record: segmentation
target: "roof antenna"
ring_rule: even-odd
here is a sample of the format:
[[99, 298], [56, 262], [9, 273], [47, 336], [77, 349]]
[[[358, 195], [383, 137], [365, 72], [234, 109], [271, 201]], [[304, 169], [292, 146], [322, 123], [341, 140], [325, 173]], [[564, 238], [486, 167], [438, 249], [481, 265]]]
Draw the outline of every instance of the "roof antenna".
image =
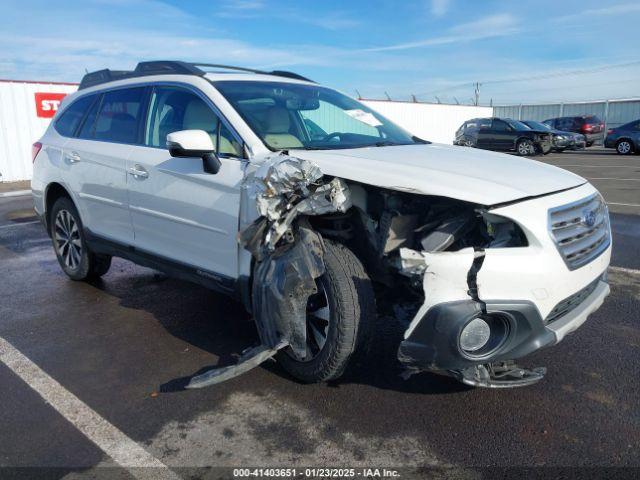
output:
[[362, 98], [361, 94], [360, 93], [356, 88], [355, 91], [357, 95], [358, 100], [361, 100]]
[[385, 91], [384, 94], [386, 95], [387, 99], [387, 100], [392, 101], [392, 100], [388, 93]]

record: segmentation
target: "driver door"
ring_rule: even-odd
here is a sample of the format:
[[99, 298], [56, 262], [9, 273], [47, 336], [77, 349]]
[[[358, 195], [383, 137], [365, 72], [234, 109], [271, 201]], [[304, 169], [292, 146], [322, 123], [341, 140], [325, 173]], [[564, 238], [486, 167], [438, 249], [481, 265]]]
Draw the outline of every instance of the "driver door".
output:
[[[203, 276], [238, 278], [238, 249], [237, 240], [241, 182], [244, 177], [245, 163], [242, 159], [241, 141], [221, 122], [209, 100], [188, 87], [168, 86], [156, 86], [151, 94], [149, 111], [146, 121], [144, 146], [134, 147], [127, 164], [130, 209], [134, 233], [134, 243], [137, 249], [195, 269]], [[165, 144], [167, 133], [188, 129], [204, 130], [210, 134], [222, 164], [219, 172], [215, 175], [204, 172], [202, 158], [172, 158]]]

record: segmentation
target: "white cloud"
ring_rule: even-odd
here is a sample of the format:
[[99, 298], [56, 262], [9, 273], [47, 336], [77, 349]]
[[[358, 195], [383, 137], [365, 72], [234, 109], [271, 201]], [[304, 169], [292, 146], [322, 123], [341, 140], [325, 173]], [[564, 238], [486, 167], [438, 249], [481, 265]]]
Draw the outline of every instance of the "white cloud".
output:
[[484, 17], [478, 20], [454, 26], [448, 30], [447, 34], [440, 36], [417, 41], [365, 49], [362, 51], [375, 52], [403, 50], [465, 42], [503, 36], [512, 35], [519, 31], [519, 22], [517, 18], [510, 14], [497, 14]]
[[451, 0], [431, 0], [431, 14], [437, 17], [440, 17], [446, 14], [450, 8]]

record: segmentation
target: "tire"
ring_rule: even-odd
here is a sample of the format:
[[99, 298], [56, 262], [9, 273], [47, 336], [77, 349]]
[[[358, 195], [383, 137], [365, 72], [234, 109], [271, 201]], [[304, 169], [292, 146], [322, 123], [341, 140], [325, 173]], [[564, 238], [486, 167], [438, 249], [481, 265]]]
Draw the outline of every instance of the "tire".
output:
[[521, 156], [531, 156], [536, 154], [536, 147], [532, 141], [528, 139], [522, 139], [517, 142], [516, 148], [516, 152]]
[[561, 153], [567, 150], [567, 148], [565, 147], [561, 148], [557, 148], [554, 150], [558, 153]]
[[461, 141], [461, 145], [464, 146], [472, 148], [475, 147], [475, 144], [473, 140], [469, 138], [466, 138]]
[[[311, 383], [334, 380], [342, 376], [348, 368], [355, 366], [358, 359], [366, 356], [371, 342], [376, 312], [374, 294], [371, 282], [361, 263], [352, 251], [338, 243], [325, 239], [326, 252], [324, 258], [326, 270], [324, 275], [318, 279], [319, 290], [324, 289], [329, 309], [325, 344], [308, 360], [299, 360], [294, 357], [292, 352], [287, 349], [279, 351], [276, 359], [289, 374], [302, 382]], [[308, 332], [311, 321], [308, 316]]]
[[73, 202], [67, 197], [61, 197], [55, 202], [51, 211], [49, 226], [54, 250], [59, 263], [65, 274], [73, 280], [78, 281], [97, 278], [107, 273], [111, 264], [111, 256], [92, 253], [87, 244], [80, 216]]
[[631, 141], [624, 139], [620, 140], [616, 143], [616, 152], [621, 155], [629, 155], [633, 153], [634, 151], [634, 147]]
[[595, 142], [586, 142], [586, 147], [591, 147], [594, 143]]

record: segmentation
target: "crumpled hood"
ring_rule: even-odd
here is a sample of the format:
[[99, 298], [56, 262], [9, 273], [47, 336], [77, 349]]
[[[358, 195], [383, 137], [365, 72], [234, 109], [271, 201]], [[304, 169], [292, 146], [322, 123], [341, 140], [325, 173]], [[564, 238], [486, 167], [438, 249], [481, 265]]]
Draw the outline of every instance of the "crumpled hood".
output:
[[585, 179], [568, 171], [530, 159], [471, 148], [438, 144], [418, 144], [403, 146], [373, 147], [339, 150], [289, 150], [291, 155], [314, 162], [324, 174], [395, 190], [452, 198], [488, 206], [575, 187], [585, 183]]

